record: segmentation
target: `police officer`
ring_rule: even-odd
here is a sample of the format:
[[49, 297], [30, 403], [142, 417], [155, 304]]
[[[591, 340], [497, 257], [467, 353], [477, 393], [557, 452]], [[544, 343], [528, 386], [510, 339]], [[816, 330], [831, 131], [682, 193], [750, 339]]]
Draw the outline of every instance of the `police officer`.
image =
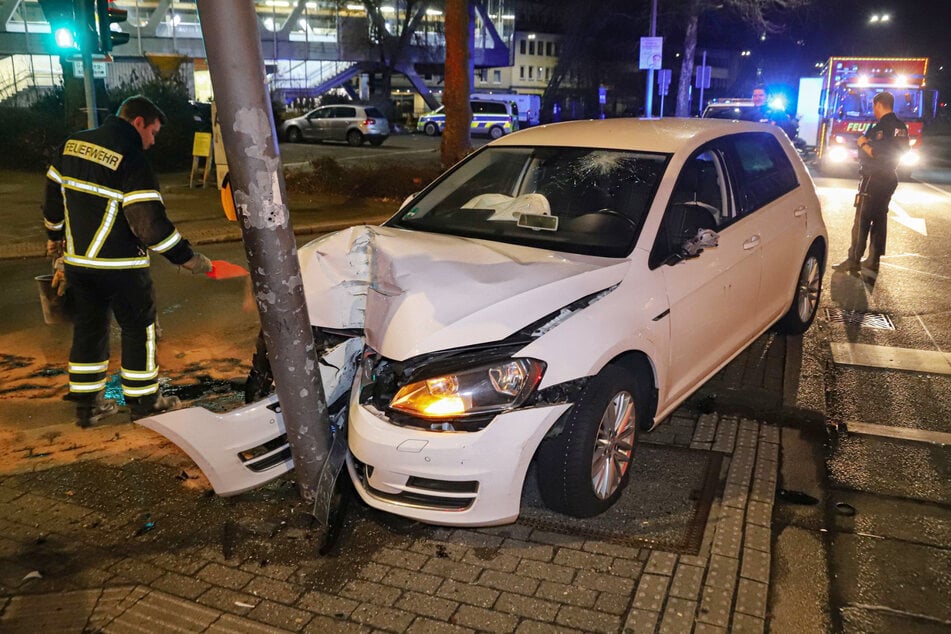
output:
[[[835, 268], [855, 271], [860, 268], [871, 277], [877, 276], [881, 256], [885, 254], [887, 225], [887, 213], [890, 200], [897, 186], [898, 180], [896, 171], [903, 155], [908, 149], [908, 127], [893, 113], [894, 97], [890, 92], [879, 92], [873, 99], [873, 114], [877, 122], [858, 138], [858, 152], [861, 168], [861, 176], [848, 258]], [[861, 261], [868, 241], [868, 258]]]
[[122, 353], [120, 374], [123, 392], [135, 418], [177, 408], [180, 404], [178, 397], [164, 397], [159, 390], [156, 345], [154, 290], [149, 270], [149, 251], [161, 254], [172, 263], [197, 274], [209, 272], [212, 265], [206, 256], [195, 252], [167, 217], [157, 179], [146, 158], [145, 151], [150, 148], [166, 119], [164, 113], [146, 97], [133, 96], [124, 101], [115, 116], [110, 116], [100, 127], [76, 133], [66, 141], [48, 170], [43, 216], [52, 255], [62, 244], [67, 300], [73, 311], [74, 331], [69, 360], [69, 398], [77, 403], [77, 424], [83, 428], [118, 410], [115, 402], [104, 397], [109, 361], [110, 310], [121, 328]]

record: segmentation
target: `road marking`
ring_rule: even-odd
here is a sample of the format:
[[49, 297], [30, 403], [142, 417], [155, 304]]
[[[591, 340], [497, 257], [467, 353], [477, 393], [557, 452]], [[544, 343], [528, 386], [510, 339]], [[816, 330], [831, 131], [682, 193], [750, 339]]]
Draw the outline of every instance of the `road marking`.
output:
[[911, 217], [903, 207], [893, 200], [890, 204], [890, 210], [894, 212], [892, 218], [899, 223], [922, 235], [927, 236], [926, 222], [924, 218]]
[[920, 372], [951, 375], [951, 354], [943, 352], [852, 343], [831, 343], [833, 361], [837, 364], [870, 367], [876, 367]]
[[858, 434], [921, 442], [943, 445], [951, 445], [951, 433], [941, 432], [911, 428], [865, 423], [854, 421], [846, 421], [844, 425], [847, 431]]
[[[387, 152], [384, 156], [389, 157], [408, 154], [423, 153], [435, 153], [436, 151], [433, 147], [428, 149], [410, 150], [395, 152]], [[353, 155], [355, 156], [343, 157], [336, 159], [340, 162], [352, 160], [364, 160], [369, 157], [359, 155]]]

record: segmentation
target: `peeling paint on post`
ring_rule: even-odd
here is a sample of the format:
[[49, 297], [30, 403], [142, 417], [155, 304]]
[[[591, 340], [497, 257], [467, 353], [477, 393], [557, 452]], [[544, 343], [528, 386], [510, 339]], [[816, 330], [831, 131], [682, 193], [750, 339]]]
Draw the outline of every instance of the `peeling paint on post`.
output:
[[318, 478], [329, 453], [330, 425], [316, 358], [316, 351], [304, 296], [295, 240], [291, 226], [278, 146], [266, 83], [254, 3], [229, 0], [197, 0], [198, 8], [236, 206], [239, 216], [256, 299], [294, 462], [300, 495], [308, 502], [315, 500]]

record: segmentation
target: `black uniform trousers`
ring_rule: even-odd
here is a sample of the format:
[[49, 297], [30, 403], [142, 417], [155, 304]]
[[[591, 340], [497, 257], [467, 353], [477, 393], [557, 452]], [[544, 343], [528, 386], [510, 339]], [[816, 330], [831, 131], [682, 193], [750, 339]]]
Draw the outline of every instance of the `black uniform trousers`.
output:
[[864, 176], [859, 187], [859, 197], [865, 196], [863, 202], [857, 206], [855, 218], [853, 223], [851, 245], [849, 252], [849, 259], [857, 263], [861, 260], [866, 250], [866, 245], [868, 241], [868, 260], [873, 269], [878, 267], [881, 256], [885, 254], [887, 231], [887, 214], [890, 200], [897, 187], [898, 181], [896, 174], [876, 174]]
[[156, 358], [155, 318], [156, 314], [153, 283], [148, 268], [109, 270], [90, 270], [66, 265], [67, 291], [66, 302], [73, 317], [73, 340], [69, 360], [70, 399], [79, 402], [91, 402], [106, 385], [110, 353], [109, 327], [112, 313], [121, 329], [122, 356], [121, 361], [121, 378], [124, 395], [133, 402], [144, 396], [155, 394], [158, 390], [158, 368]]

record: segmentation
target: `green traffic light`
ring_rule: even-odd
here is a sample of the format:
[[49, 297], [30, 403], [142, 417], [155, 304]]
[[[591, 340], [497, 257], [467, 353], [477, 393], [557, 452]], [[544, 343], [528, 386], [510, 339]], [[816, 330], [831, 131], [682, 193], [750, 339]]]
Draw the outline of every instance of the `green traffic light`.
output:
[[56, 43], [58, 47], [66, 49], [67, 48], [76, 48], [76, 43], [75, 38], [71, 30], [65, 27], [60, 27], [55, 30], [54, 37]]

